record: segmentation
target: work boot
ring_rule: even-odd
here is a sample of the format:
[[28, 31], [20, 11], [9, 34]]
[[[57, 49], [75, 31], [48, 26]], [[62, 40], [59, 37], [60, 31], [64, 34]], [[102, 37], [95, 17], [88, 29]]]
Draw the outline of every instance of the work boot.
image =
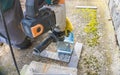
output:
[[3, 46], [3, 43], [0, 43], [0, 46]]
[[24, 41], [20, 44], [16, 45], [15, 46], [20, 49], [25, 49], [29, 48], [32, 44], [31, 40], [27, 37], [26, 37]]

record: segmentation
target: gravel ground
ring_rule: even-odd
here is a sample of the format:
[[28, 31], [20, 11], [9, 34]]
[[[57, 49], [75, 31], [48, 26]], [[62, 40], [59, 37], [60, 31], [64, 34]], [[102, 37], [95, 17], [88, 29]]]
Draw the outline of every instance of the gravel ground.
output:
[[[104, 0], [66, 0], [67, 15], [70, 19], [74, 27], [75, 42], [79, 42], [84, 44], [83, 47], [83, 48], [80, 61], [79, 60], [78, 71], [78, 75], [120, 75], [120, 71], [119, 73], [120, 67], [119, 61], [120, 62], [120, 53], [116, 42], [115, 37], [114, 29], [112, 25], [112, 21], [108, 20], [109, 19], [110, 19], [108, 10], [104, 2]], [[75, 8], [76, 5], [88, 5], [97, 6], [97, 20], [99, 24], [98, 25], [98, 33], [100, 37], [98, 41], [99, 41], [99, 45], [92, 47], [88, 46], [86, 40], [87, 35], [86, 34], [84, 31], [84, 27], [88, 24], [88, 20], [83, 18], [83, 12], [76, 12], [78, 9]], [[33, 44], [29, 49], [20, 51], [21, 50], [14, 49], [14, 51], [17, 61], [19, 69], [22, 69], [22, 66], [26, 65], [24, 64], [28, 64], [32, 61], [40, 61], [46, 63], [58, 64], [66, 66], [66, 64], [64, 63], [52, 60], [39, 57], [33, 56], [32, 53], [33, 49], [32, 48], [37, 45], [37, 44], [43, 40], [43, 38], [47, 36], [47, 34], [46, 34], [39, 37], [33, 41]], [[0, 70], [9, 75], [17, 75], [12, 60], [10, 53], [9, 48], [5, 43], [1, 48], [0, 46]], [[51, 44], [50, 48], [53, 49], [52, 45]], [[24, 3], [24, 0], [20, 0], [23, 1]], [[22, 4], [24, 4], [23, 2]]]

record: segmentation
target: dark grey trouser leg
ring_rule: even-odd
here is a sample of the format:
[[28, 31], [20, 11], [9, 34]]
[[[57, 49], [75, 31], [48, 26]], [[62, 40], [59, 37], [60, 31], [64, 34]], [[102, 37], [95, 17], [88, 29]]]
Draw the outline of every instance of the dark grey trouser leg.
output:
[[[19, 0], [15, 0], [14, 7], [6, 12], [4, 14], [5, 19], [7, 26], [11, 41], [13, 45], [19, 44], [23, 42], [26, 36], [25, 35], [21, 28], [20, 24], [21, 20], [23, 17], [23, 15], [22, 10], [20, 5]], [[6, 37], [6, 35], [4, 25], [1, 20], [1, 17], [0, 20], [0, 33]], [[0, 42], [8, 43], [6, 42], [8, 41], [3, 40], [2, 36], [1, 38], [0, 36]]]

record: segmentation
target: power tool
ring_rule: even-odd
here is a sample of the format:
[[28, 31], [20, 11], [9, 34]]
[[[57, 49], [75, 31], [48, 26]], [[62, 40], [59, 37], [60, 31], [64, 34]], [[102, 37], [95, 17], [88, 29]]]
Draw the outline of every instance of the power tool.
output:
[[66, 13], [65, 4], [65, 0], [45, 0], [44, 4], [43, 5], [39, 5], [39, 0], [37, 3], [37, 0], [26, 0], [26, 7], [25, 16], [23, 20], [22, 21], [22, 26], [24, 31], [27, 36], [31, 38], [35, 38], [51, 30], [53, 32], [49, 34], [48, 39], [47, 37], [44, 41], [34, 48], [34, 52], [40, 53], [41, 52], [52, 42], [61, 41], [63, 41], [65, 36], [66, 19]]

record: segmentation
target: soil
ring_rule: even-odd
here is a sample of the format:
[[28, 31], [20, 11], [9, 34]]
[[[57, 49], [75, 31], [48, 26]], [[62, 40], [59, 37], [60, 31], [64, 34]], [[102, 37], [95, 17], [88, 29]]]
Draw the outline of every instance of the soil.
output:
[[[105, 4], [105, 0], [66, 0], [66, 10], [67, 15], [71, 21], [74, 27], [75, 42], [78, 42], [83, 43], [83, 47], [78, 67], [78, 75], [120, 75], [120, 55], [119, 48], [116, 41], [114, 29], [112, 23], [112, 21], [110, 15], [109, 10], [106, 3]], [[92, 47], [88, 46], [87, 42], [86, 41], [87, 34], [84, 31], [84, 27], [88, 24], [88, 20], [83, 18], [83, 15], [80, 15], [84, 12], [80, 12], [76, 13], [77, 10], [80, 10], [74, 7], [78, 5], [83, 6], [96, 6], [97, 8], [97, 13], [98, 29], [98, 33], [100, 37], [98, 41], [99, 41], [99, 44], [96, 46]], [[66, 64], [65, 63], [52, 60], [32, 55], [33, 49], [33, 47], [40, 43], [46, 36], [47, 38], [47, 34], [45, 34], [33, 40], [33, 44], [29, 49], [23, 50], [19, 50], [14, 48], [14, 51], [18, 66], [21, 71], [22, 67], [26, 64], [28, 64], [32, 61], [37, 61], [45, 63], [54, 64], [58, 64], [66, 66]], [[5, 44], [2, 46], [0, 46], [0, 71], [6, 75], [17, 75], [12, 58], [10, 52], [9, 46]], [[21, 0], [23, 7], [24, 10], [24, 0]], [[50, 45], [50, 49], [54, 49], [52, 45]]]

